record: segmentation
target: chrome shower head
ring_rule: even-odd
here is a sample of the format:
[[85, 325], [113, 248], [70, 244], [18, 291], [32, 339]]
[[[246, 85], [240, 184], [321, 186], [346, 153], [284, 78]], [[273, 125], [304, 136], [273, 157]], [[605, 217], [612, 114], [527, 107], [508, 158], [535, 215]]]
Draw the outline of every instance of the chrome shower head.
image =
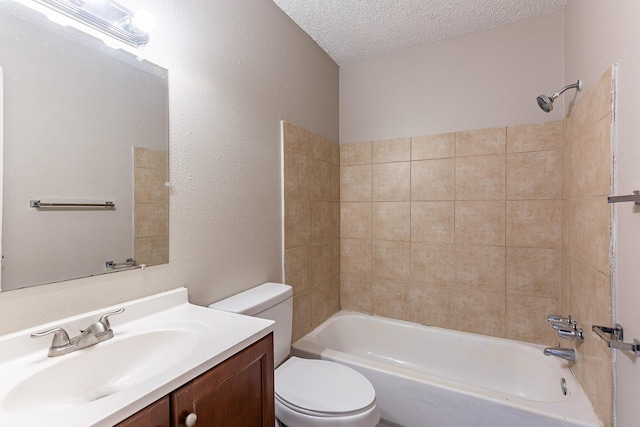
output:
[[569, 89], [575, 88], [580, 92], [582, 88], [582, 80], [578, 78], [578, 81], [574, 84], [568, 85], [563, 88], [550, 97], [543, 95], [539, 95], [537, 98], [537, 102], [539, 106], [544, 112], [548, 113], [553, 110], [553, 102], [564, 92]]

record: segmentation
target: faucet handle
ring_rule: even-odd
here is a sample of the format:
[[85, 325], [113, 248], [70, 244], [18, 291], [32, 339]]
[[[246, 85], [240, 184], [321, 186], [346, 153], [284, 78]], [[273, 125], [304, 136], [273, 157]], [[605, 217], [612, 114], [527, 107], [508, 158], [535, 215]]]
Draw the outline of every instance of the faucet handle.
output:
[[70, 342], [69, 336], [65, 330], [59, 327], [48, 330], [40, 332], [32, 333], [30, 336], [34, 338], [42, 337], [52, 333], [54, 334], [53, 340], [50, 348], [56, 348], [68, 346]]
[[573, 320], [570, 314], [567, 318], [565, 318], [561, 315], [553, 314], [551, 314], [547, 316], [547, 321], [550, 323], [554, 324], [558, 323], [565, 324], [572, 324]]
[[106, 313], [101, 316], [98, 322], [105, 326], [106, 331], [110, 331], [111, 327], [108, 318], [109, 317], [113, 315], [119, 314], [125, 311], [125, 308], [121, 308], [112, 312]]

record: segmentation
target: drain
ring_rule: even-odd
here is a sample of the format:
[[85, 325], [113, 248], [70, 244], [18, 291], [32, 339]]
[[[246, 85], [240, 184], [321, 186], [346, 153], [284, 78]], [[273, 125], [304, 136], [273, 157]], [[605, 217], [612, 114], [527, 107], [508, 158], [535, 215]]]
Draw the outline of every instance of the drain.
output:
[[565, 378], [561, 378], [560, 385], [561, 383], [561, 386], [562, 394], [566, 396], [568, 392], [567, 385]]

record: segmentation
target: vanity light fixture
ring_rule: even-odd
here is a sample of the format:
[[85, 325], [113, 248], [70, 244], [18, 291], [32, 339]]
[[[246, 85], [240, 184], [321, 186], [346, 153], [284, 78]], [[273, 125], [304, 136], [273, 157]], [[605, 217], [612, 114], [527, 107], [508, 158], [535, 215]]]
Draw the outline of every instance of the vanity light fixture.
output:
[[143, 10], [133, 12], [113, 0], [32, 0], [105, 34], [133, 47], [145, 46], [149, 40], [149, 34], [155, 27], [155, 19], [150, 12]]

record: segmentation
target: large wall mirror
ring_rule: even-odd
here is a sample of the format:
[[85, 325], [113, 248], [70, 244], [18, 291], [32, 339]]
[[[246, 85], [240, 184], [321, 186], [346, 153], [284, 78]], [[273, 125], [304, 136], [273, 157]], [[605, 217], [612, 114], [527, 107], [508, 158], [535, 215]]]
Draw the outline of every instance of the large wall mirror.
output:
[[[55, 24], [41, 14], [12, 1], [0, 0], [0, 63], [3, 79], [3, 110], [2, 227], [2, 265], [0, 287], [3, 291], [135, 268], [142, 265], [168, 263], [168, 71], [121, 50], [109, 48], [101, 41], [74, 29]], [[32, 207], [34, 199], [44, 203], [66, 203], [72, 206]], [[101, 204], [112, 202], [113, 206], [75, 206]]]

